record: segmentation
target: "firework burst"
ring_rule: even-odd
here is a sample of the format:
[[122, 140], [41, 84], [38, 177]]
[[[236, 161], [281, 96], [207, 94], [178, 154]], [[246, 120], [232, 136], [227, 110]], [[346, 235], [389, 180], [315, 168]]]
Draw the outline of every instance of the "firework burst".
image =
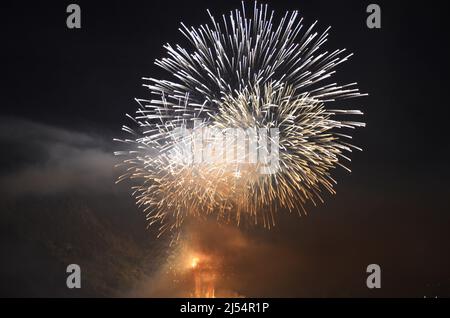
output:
[[[180, 46], [165, 45], [168, 56], [155, 63], [173, 75], [174, 80], [145, 79], [153, 98], [137, 100], [139, 107], [134, 116], [127, 116], [134, 121], [134, 127], [123, 126], [123, 130], [130, 134], [131, 138], [117, 140], [131, 145], [131, 150], [115, 152], [126, 157], [123, 161], [125, 172], [118, 180], [131, 179], [134, 183], [132, 188], [138, 204], [146, 211], [149, 224], [160, 223], [160, 232], [180, 227], [187, 216], [198, 217], [213, 215], [219, 219], [239, 224], [243, 219], [269, 227], [274, 226], [276, 212], [281, 208], [307, 213], [304, 208], [307, 202], [322, 201], [321, 190], [334, 193], [333, 187], [336, 182], [330, 172], [337, 166], [347, 168], [342, 162], [351, 160], [344, 154], [358, 148], [345, 141], [352, 136], [342, 133], [347, 129], [364, 126], [362, 122], [337, 119], [351, 115], [362, 115], [359, 110], [327, 109], [327, 103], [362, 96], [354, 83], [342, 85], [325, 82], [333, 75], [336, 67], [347, 60], [352, 54], [345, 54], [345, 49], [328, 52], [321, 48], [327, 40], [329, 28], [320, 34], [314, 31], [316, 23], [305, 29], [296, 11], [284, 15], [277, 24], [274, 20], [274, 13], [266, 6], [254, 4], [253, 16], [247, 16], [244, 6], [217, 21], [210, 13], [211, 24], [189, 29], [183, 23], [180, 30], [192, 45], [188, 50]], [[186, 149], [196, 148], [195, 139], [201, 134], [203, 147], [212, 148], [216, 155], [231, 149], [237, 153], [244, 146], [233, 140], [224, 142], [214, 134], [204, 136], [204, 127], [225, 133], [231, 129], [277, 129], [276, 139], [277, 150], [269, 150], [267, 145], [258, 147], [277, 155], [277, 169], [269, 173], [260, 173], [263, 163], [249, 160], [193, 161]], [[181, 129], [190, 129], [191, 135], [182, 134]], [[248, 142], [250, 138], [247, 134], [243, 141]]]

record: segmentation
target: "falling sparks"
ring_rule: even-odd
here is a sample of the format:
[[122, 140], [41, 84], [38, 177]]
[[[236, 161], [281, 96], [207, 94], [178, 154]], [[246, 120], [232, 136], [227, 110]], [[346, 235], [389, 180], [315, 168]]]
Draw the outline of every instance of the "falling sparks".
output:
[[[306, 29], [296, 11], [286, 13], [279, 22], [275, 22], [274, 12], [255, 2], [252, 15], [247, 16], [245, 5], [218, 20], [209, 13], [211, 23], [197, 28], [181, 25], [180, 32], [191, 42], [189, 50], [179, 46], [165, 45], [168, 56], [155, 62], [175, 77], [171, 81], [144, 77], [152, 99], [136, 99], [139, 107], [134, 116], [127, 115], [133, 122], [133, 127], [123, 126], [123, 130], [131, 136], [126, 139], [115, 139], [128, 145], [129, 150], [117, 151], [116, 155], [126, 156], [122, 164], [125, 172], [117, 180], [129, 179], [133, 181], [132, 189], [138, 205], [145, 210], [149, 224], [159, 224], [161, 233], [180, 228], [186, 218], [212, 216], [221, 221], [238, 224], [244, 221], [270, 228], [275, 225], [277, 211], [284, 209], [306, 213], [305, 206], [307, 202], [323, 202], [322, 190], [333, 193], [336, 182], [330, 173], [338, 166], [349, 170], [345, 163], [350, 161], [346, 153], [358, 148], [347, 141], [352, 138], [346, 131], [365, 126], [362, 122], [341, 119], [355, 115], [363, 115], [359, 110], [329, 109], [328, 104], [362, 96], [355, 83], [341, 85], [327, 82], [335, 72], [336, 67], [348, 60], [351, 55], [344, 49], [328, 52], [322, 48], [328, 37], [329, 28], [320, 34], [315, 31], [316, 22]], [[190, 148], [196, 131], [204, 127], [224, 131], [235, 129], [278, 129], [277, 144], [278, 167], [275, 173], [260, 173], [263, 164], [259, 162], [243, 162], [239, 160], [207, 162], [187, 160], [186, 147]], [[202, 146], [213, 147], [215, 152], [224, 152], [230, 149], [237, 153], [240, 149], [236, 142], [218, 144], [214, 137], [208, 136]], [[188, 137], [180, 135], [180, 128], [187, 128], [195, 133]], [[198, 262], [192, 259], [193, 268], [198, 268]]]

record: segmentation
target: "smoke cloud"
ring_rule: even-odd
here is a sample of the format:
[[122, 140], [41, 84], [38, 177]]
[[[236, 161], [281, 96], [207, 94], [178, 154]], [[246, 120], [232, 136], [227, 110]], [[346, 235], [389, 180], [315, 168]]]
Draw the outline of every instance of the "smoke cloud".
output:
[[67, 191], [82, 191], [100, 193], [118, 191], [114, 186], [114, 166], [117, 162], [111, 150], [108, 142], [102, 137], [68, 130], [61, 128], [16, 118], [8, 118], [0, 117], [0, 144], [5, 153], [1, 158], [0, 179], [0, 188], [5, 195], [15, 197], [30, 194], [40, 195], [61, 193]]

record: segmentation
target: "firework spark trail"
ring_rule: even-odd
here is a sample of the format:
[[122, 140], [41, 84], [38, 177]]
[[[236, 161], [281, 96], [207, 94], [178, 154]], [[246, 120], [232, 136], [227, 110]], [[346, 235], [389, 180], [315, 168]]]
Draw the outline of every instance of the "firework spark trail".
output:
[[[281, 207], [305, 212], [304, 205], [308, 202], [323, 201], [320, 193], [322, 189], [334, 194], [333, 186], [336, 182], [330, 173], [337, 165], [348, 169], [341, 161], [351, 161], [344, 153], [358, 148], [345, 141], [352, 137], [336, 130], [363, 127], [363, 122], [338, 120], [341, 116], [363, 114], [357, 110], [326, 109], [326, 103], [362, 96], [354, 83], [342, 85], [324, 82], [334, 74], [336, 67], [346, 61], [353, 54], [345, 54], [345, 49], [329, 52], [321, 49], [327, 40], [329, 28], [320, 34], [315, 31], [316, 22], [305, 30], [297, 11], [286, 13], [278, 24], [274, 22], [274, 12], [268, 10], [268, 6], [254, 4], [253, 16], [247, 17], [244, 5], [218, 21], [209, 13], [211, 24], [189, 29], [183, 23], [180, 30], [192, 45], [189, 51], [181, 46], [165, 45], [168, 56], [154, 63], [175, 76], [175, 81], [144, 78], [153, 98], [135, 100], [140, 104], [135, 116], [127, 115], [137, 128], [122, 127], [130, 135], [130, 139], [118, 140], [131, 145], [132, 150], [115, 152], [124, 156], [125, 173], [117, 180], [131, 179], [136, 182], [132, 189], [138, 205], [143, 206], [150, 224], [160, 223], [160, 233], [180, 227], [187, 216], [198, 217], [214, 215], [221, 220], [239, 223], [245, 218], [269, 228], [274, 225], [276, 211]], [[187, 162], [183, 146], [192, 145], [192, 137], [179, 137], [179, 127], [187, 127], [194, 131], [205, 127], [225, 130], [235, 128], [277, 128], [279, 132], [279, 169], [273, 174], [258, 174], [261, 163], [223, 162]], [[235, 144], [223, 146], [237, 148]]]

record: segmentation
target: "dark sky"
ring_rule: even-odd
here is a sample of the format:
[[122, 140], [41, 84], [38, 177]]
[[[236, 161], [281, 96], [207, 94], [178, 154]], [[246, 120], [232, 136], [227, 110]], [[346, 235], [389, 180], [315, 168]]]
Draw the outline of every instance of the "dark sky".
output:
[[[146, 97], [148, 93], [142, 86], [141, 77], [163, 78], [169, 76], [152, 63], [165, 54], [162, 45], [168, 42], [188, 45], [178, 30], [179, 22], [195, 26], [208, 22], [207, 9], [218, 16], [241, 6], [241, 1], [78, 1], [82, 11], [82, 30], [69, 30], [66, 26], [66, 6], [72, 1], [2, 3], [1, 34], [2, 85], [0, 139], [2, 150], [0, 174], [1, 208], [1, 248], [0, 293], [6, 296], [70, 296], [75, 294], [65, 288], [65, 266], [67, 262], [84, 263], [92, 282], [75, 295], [106, 296], [126, 293], [142, 275], [150, 275], [157, 263], [147, 259], [165, 254], [157, 249], [151, 232], [146, 231], [144, 219], [128, 194], [126, 187], [114, 187], [115, 176], [112, 138], [119, 136], [125, 113], [133, 113], [136, 108], [133, 97]], [[376, 1], [382, 8], [382, 30], [370, 30], [365, 25], [367, 1], [278, 1], [264, 1], [280, 15], [287, 10], [299, 10], [307, 25], [318, 19], [320, 30], [332, 25], [328, 49], [346, 48], [356, 55], [338, 71], [337, 81], [357, 81], [361, 90], [370, 95], [351, 102], [364, 111], [367, 127], [357, 132], [354, 143], [365, 148], [363, 152], [353, 154], [352, 174], [336, 170], [338, 196], [330, 197], [307, 217], [298, 219], [293, 216], [282, 220], [279, 227], [270, 234], [248, 234], [253, 242], [269, 245], [267, 258], [276, 255], [276, 245], [286, 253], [286, 262], [265, 271], [255, 271], [272, 278], [254, 288], [244, 284], [238, 292], [251, 296], [450, 296], [450, 239], [448, 99], [449, 73], [448, 15], [443, 1], [418, 5], [403, 1]], [[369, 292], [365, 286], [365, 265], [379, 263], [383, 270], [382, 289]], [[242, 261], [242, 266], [258, 266], [261, 255], [256, 252], [253, 259]], [[139, 272], [118, 279], [114, 278], [131, 268]], [[93, 243], [102, 253], [86, 252]], [[260, 281], [259, 277], [250, 275], [252, 280]], [[284, 270], [289, 273], [275, 277]]]

